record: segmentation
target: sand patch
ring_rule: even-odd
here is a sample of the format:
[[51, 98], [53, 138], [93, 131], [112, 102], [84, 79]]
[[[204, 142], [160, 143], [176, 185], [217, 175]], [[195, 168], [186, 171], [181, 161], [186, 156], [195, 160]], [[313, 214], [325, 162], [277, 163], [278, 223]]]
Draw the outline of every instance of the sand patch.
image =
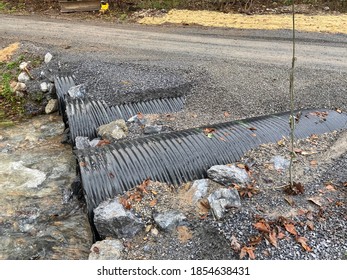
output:
[[0, 50], [0, 62], [5, 62], [11, 59], [12, 55], [17, 51], [20, 45], [17, 41], [16, 43], [14, 43], [5, 48]]
[[[171, 10], [164, 17], [146, 17], [139, 20], [139, 23], [150, 25], [158, 25], [166, 23], [189, 25], [194, 25], [194, 24], [211, 27], [220, 27], [246, 29], [265, 29], [269, 30], [284, 29], [292, 29], [292, 16], [288, 14], [282, 15], [254, 15], [232, 14], [227, 14], [218, 12], [208, 11]], [[347, 14], [333, 15], [310, 15], [296, 14], [296, 29], [300, 31], [334, 33], [340, 33], [347, 34]]]

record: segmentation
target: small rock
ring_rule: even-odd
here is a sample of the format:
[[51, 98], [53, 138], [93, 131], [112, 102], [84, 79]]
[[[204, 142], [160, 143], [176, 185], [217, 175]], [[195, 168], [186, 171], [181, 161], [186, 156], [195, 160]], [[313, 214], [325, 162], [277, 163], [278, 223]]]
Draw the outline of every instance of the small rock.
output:
[[275, 156], [271, 159], [272, 163], [273, 161], [274, 167], [277, 171], [284, 171], [289, 168], [290, 162], [290, 161], [281, 156]]
[[187, 193], [188, 197], [192, 197], [192, 203], [196, 203], [202, 198], [206, 195], [208, 188], [208, 179], [200, 179], [202, 180], [198, 180], [194, 181], [192, 186]]
[[154, 221], [158, 224], [159, 228], [165, 231], [169, 231], [174, 229], [175, 227], [179, 225], [180, 222], [186, 219], [186, 217], [181, 213], [177, 211], [173, 210], [174, 211], [170, 211], [163, 213], [158, 213], [153, 215]]
[[324, 9], [324, 11], [329, 11], [331, 9], [327, 6], [325, 6]]
[[77, 136], [75, 139], [75, 144], [77, 149], [79, 150], [86, 149], [90, 147], [91, 147], [88, 137]]
[[156, 237], [157, 236], [159, 235], [159, 232], [157, 228], [152, 228], [150, 231], [152, 236]]
[[24, 97], [24, 93], [21, 91], [17, 91], [15, 92], [17, 97], [23, 98]]
[[58, 109], [58, 100], [56, 99], [50, 99], [47, 104], [45, 108], [45, 112], [46, 114], [50, 114], [56, 112]]
[[96, 147], [99, 143], [101, 140], [96, 138], [94, 139], [90, 141], [89, 140], [89, 145], [92, 147]]
[[49, 88], [48, 83], [44, 82], [43, 81], [40, 85], [40, 88], [43, 93], [44, 91], [44, 93], [49, 91]]
[[225, 188], [217, 190], [211, 194], [208, 198], [209, 203], [212, 210], [215, 218], [219, 221], [223, 217], [226, 210], [233, 207], [239, 208], [241, 205], [240, 197], [238, 192], [234, 189], [226, 189]]
[[23, 62], [19, 65], [19, 69], [22, 70], [26, 69], [28, 67], [28, 63], [27, 62]]
[[29, 75], [25, 72], [21, 72], [18, 77], [18, 81], [20, 82], [24, 82], [22, 83], [29, 81], [30, 79]]
[[239, 168], [234, 165], [227, 166], [225, 165], [216, 165], [207, 170], [207, 173], [208, 177], [217, 182], [226, 186], [228, 186], [234, 183], [237, 184], [246, 184], [250, 182], [250, 178], [246, 170]]
[[138, 117], [139, 116], [135, 115], [133, 116], [126, 121], [132, 123], [134, 122], [137, 122], [138, 118]]
[[94, 211], [94, 222], [97, 230], [101, 237], [102, 238], [110, 237], [121, 238], [131, 238], [141, 231], [144, 226], [143, 222], [138, 218], [130, 211], [124, 209], [122, 205], [119, 203], [117, 198], [111, 200], [102, 202]]
[[122, 255], [122, 251], [124, 250], [123, 242], [119, 240], [111, 239], [105, 239], [107, 240], [98, 241], [94, 244], [92, 246], [90, 250], [91, 252], [88, 259], [91, 260], [120, 260]]
[[15, 91], [25, 92], [27, 89], [27, 88], [26, 84], [22, 82], [18, 82], [18, 84], [17, 82], [14, 88], [14, 92]]
[[48, 54], [47, 52], [44, 58], [44, 62], [47, 64], [51, 61], [53, 57], [51, 53], [50, 55], [49, 51]]
[[97, 127], [97, 132], [100, 137], [106, 140], [112, 141], [121, 139], [127, 137], [128, 133], [128, 129], [124, 120], [123, 119], [119, 119], [108, 124], [103, 125], [98, 128]]
[[163, 127], [162, 125], [151, 125], [147, 124], [146, 126], [145, 124], [144, 130], [144, 134], [151, 134], [158, 133], [162, 131]]
[[87, 95], [86, 86], [83, 84], [75, 86], [74, 86], [69, 89], [68, 92], [69, 96], [75, 99], [79, 98], [83, 98]]

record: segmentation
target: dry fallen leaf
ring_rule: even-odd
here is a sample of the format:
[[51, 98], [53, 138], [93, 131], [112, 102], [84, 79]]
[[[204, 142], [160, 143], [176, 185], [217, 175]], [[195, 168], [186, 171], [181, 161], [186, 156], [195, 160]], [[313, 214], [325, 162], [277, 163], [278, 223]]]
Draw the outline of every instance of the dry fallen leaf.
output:
[[275, 247], [277, 248], [278, 247], [277, 243], [277, 239], [276, 232], [274, 229], [267, 235], [265, 235], [265, 236], [270, 243]]
[[224, 117], [226, 118], [231, 116], [232, 115], [228, 112], [224, 112]]
[[284, 190], [287, 194], [292, 195], [296, 195], [305, 193], [304, 192], [304, 186], [300, 183], [293, 182], [293, 183], [292, 187], [289, 183], [284, 189]]
[[292, 198], [290, 197], [285, 197], [284, 199], [287, 201], [290, 206], [293, 206], [294, 204], [294, 202]]
[[321, 207], [323, 205], [322, 198], [320, 197], [312, 197], [308, 199], [307, 200], [312, 202], [317, 205]]
[[258, 129], [254, 127], [248, 127], [249, 130], [254, 131]]
[[306, 241], [307, 243], [307, 239], [304, 237], [298, 237], [297, 236], [296, 241], [301, 244], [304, 249], [308, 252], [310, 252], [313, 250], [307, 245]]
[[233, 234], [231, 237], [231, 247], [235, 252], [239, 252], [241, 250], [241, 246], [238, 241], [236, 237]]
[[297, 232], [294, 225], [290, 223], [285, 223], [287, 224], [284, 224], [285, 229], [290, 233], [296, 236], [299, 234]]
[[257, 235], [259, 236], [254, 236], [250, 238], [249, 245], [254, 246], [258, 245], [262, 240], [262, 235]]
[[246, 255], [247, 253], [250, 259], [255, 259], [254, 248], [252, 247], [244, 247], [241, 249], [240, 258], [241, 259], [243, 259]]
[[315, 160], [311, 160], [313, 161], [310, 161], [310, 165], [313, 166], [317, 166], [318, 164], [319, 163]]
[[152, 199], [154, 200], [150, 201], [149, 205], [150, 207], [154, 207], [157, 203], [157, 199]]
[[268, 223], [264, 222], [258, 222], [255, 224], [252, 225], [257, 229], [262, 232], [270, 233], [270, 227]]
[[279, 232], [277, 236], [278, 239], [282, 239], [286, 236], [283, 232]]
[[330, 191], [336, 191], [335, 187], [333, 185], [329, 184], [327, 186], [326, 184], [326, 189]]
[[306, 221], [306, 224], [308, 228], [312, 231], [314, 230], [314, 225], [312, 221]]

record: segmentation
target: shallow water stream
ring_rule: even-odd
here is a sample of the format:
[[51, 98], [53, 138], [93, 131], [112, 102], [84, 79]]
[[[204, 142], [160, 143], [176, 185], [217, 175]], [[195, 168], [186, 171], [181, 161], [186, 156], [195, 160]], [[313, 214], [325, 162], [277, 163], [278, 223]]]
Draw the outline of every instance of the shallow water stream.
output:
[[75, 177], [75, 160], [70, 146], [61, 144], [62, 135], [64, 128], [61, 116], [55, 115], [37, 117], [13, 127], [1, 128], [0, 133], [0, 259], [87, 259], [92, 242], [92, 235], [85, 210], [82, 203], [72, 196], [70, 187]]

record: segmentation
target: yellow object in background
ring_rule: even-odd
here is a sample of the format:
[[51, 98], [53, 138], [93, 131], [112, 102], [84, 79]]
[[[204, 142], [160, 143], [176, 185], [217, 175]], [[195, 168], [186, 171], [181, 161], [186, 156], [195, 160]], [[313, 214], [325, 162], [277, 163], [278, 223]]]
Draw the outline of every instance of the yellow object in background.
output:
[[109, 3], [106, 1], [101, 1], [101, 5], [100, 12], [105, 12], [109, 10]]

